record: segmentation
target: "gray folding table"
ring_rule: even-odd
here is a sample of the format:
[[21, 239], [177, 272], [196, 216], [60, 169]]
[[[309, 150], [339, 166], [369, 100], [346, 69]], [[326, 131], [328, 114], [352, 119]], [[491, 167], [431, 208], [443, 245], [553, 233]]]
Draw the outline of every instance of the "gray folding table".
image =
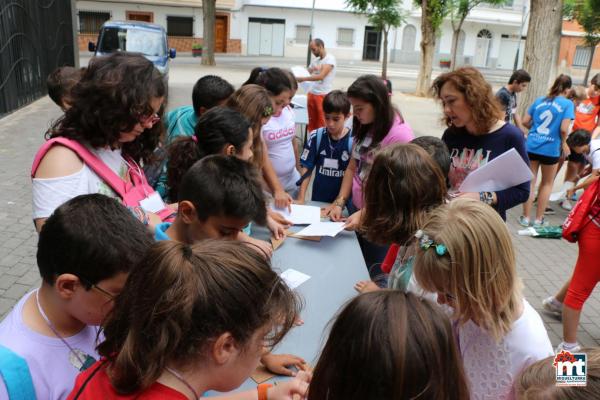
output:
[[[314, 367], [328, 333], [327, 324], [336, 314], [342, 305], [357, 294], [353, 287], [357, 281], [370, 279], [355, 233], [343, 231], [334, 238], [324, 236], [320, 242], [316, 242], [289, 237], [284, 242], [273, 254], [272, 267], [279, 273], [291, 268], [306, 274], [312, 277], [296, 289], [304, 299], [304, 308], [301, 314], [304, 324], [292, 329], [280, 344], [272, 352], [276, 354], [294, 354], [303, 358]], [[253, 227], [252, 236], [262, 239], [266, 238], [268, 234], [265, 228]], [[249, 377], [237, 391], [256, 388], [256, 383]], [[299, 231], [303, 227], [291, 227], [292, 232]], [[286, 377], [276, 377], [268, 382], [289, 378]], [[216, 393], [207, 393], [208, 397]]]

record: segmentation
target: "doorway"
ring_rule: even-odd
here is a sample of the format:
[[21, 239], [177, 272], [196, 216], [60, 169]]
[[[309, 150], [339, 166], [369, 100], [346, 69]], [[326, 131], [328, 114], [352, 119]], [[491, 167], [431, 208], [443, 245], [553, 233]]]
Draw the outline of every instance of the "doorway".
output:
[[365, 28], [365, 32], [363, 50], [363, 60], [370, 60], [379, 61], [380, 55], [381, 44], [382, 36], [382, 32], [377, 30], [373, 27], [367, 26]]
[[248, 42], [247, 55], [283, 56], [284, 56], [285, 22], [285, 20], [261, 18], [249, 18], [248, 33]]
[[487, 67], [488, 58], [492, 37], [492, 33], [486, 29], [481, 29], [478, 34], [476, 41], [476, 45], [474, 61], [474, 65], [477, 67]]
[[227, 16], [221, 15], [217, 15], [215, 19], [215, 42], [214, 51], [218, 53], [225, 53], [227, 50], [227, 46], [228, 20]]

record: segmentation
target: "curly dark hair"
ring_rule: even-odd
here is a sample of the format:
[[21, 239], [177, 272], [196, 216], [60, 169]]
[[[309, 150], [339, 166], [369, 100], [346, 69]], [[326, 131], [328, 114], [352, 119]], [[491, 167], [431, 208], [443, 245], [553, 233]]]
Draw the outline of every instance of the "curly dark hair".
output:
[[[93, 148], [116, 147], [121, 133], [131, 131], [141, 118], [155, 113], [151, 105], [152, 100], [166, 96], [166, 86], [162, 75], [149, 60], [139, 54], [117, 52], [107, 56], [93, 58], [77, 84], [72, 88], [70, 96], [71, 107], [64, 116], [57, 120], [46, 134], [46, 138], [64, 137], [88, 144]], [[123, 154], [137, 161], [148, 161], [156, 147], [163, 130], [163, 123], [157, 123], [133, 141], [122, 145]], [[157, 113], [162, 116], [163, 106]]]
[[[465, 101], [471, 111], [473, 119], [476, 125], [477, 133], [487, 133], [497, 121], [504, 119], [504, 114], [498, 101], [492, 91], [492, 87], [485, 79], [478, 69], [471, 67], [463, 67], [456, 70], [439, 75], [432, 84], [431, 91], [435, 97], [441, 100], [441, 92], [442, 88], [446, 83], [450, 83], [455, 88], [464, 95]], [[453, 126], [450, 117], [444, 116], [442, 121], [449, 127]]]

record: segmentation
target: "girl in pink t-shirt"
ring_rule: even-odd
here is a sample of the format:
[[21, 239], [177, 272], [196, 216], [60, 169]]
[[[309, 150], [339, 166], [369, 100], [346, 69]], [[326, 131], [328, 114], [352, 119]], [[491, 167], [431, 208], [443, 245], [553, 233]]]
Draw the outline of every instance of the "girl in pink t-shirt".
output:
[[[342, 219], [343, 206], [347, 205], [350, 216], [346, 222], [346, 230], [355, 230], [360, 227], [364, 197], [362, 192], [364, 181], [366, 180], [377, 151], [394, 143], [406, 143], [411, 141], [414, 137], [411, 127], [404, 120], [399, 110], [392, 105], [388, 91], [383, 81], [375, 75], [362, 75], [348, 89], [347, 94], [353, 107], [354, 120], [353, 125], [354, 144], [352, 158], [346, 171], [338, 197], [326, 210], [327, 214], [334, 222]], [[357, 233], [362, 253], [372, 278], [380, 274], [379, 265], [382, 261], [387, 251], [387, 246], [379, 246], [368, 241]], [[351, 193], [351, 201], [348, 201]]]

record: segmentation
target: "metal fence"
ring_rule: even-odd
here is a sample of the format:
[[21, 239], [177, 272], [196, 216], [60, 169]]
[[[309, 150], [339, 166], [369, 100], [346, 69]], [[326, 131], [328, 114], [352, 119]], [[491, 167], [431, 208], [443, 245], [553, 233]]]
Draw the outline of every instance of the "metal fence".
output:
[[46, 79], [49, 73], [59, 66], [74, 65], [74, 43], [72, 21], [71, 0], [0, 0], [0, 117], [47, 94]]

